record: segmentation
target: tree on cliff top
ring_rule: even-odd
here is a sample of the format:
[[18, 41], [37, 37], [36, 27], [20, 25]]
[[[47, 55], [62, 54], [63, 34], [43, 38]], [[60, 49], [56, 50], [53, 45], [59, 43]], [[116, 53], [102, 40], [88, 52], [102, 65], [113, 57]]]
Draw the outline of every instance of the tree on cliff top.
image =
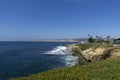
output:
[[94, 41], [93, 37], [91, 35], [90, 38], [88, 40], [89, 43], [93, 43]]

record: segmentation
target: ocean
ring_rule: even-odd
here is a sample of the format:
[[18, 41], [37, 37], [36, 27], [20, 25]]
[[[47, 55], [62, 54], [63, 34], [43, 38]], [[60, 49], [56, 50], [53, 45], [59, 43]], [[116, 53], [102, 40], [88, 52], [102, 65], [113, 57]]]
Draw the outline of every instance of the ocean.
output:
[[32, 74], [34, 74], [45, 71], [56, 69], [56, 68], [69, 67], [74, 65], [77, 64], [77, 57], [72, 56], [70, 51], [68, 51], [66, 46], [63, 45], [74, 44], [71, 42], [0, 42], [0, 80], [6, 80], [12, 77], [17, 77], [28, 76]]

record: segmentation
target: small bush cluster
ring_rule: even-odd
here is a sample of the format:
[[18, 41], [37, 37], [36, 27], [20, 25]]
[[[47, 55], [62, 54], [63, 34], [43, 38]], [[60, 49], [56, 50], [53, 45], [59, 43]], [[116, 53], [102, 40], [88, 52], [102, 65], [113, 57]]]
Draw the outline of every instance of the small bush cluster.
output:
[[78, 45], [80, 49], [84, 51], [85, 50], [91, 48], [96, 48], [100, 46], [100, 44], [76, 44], [77, 47]]

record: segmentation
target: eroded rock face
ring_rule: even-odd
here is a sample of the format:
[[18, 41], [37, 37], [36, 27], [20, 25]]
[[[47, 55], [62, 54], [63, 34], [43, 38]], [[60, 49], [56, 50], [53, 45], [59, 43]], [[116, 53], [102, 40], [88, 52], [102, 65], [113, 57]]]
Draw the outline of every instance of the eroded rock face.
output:
[[94, 48], [90, 48], [86, 50], [82, 51], [81, 48], [80, 50], [78, 46], [73, 46], [75, 47], [71, 47], [73, 48], [76, 53], [77, 51], [77, 55], [79, 53], [81, 57], [82, 55], [82, 59], [84, 59], [89, 62], [94, 62], [107, 59], [108, 58], [120, 58], [120, 47], [116, 47], [118, 48], [114, 47], [110, 48], [99, 47], [95, 49]]
[[102, 48], [100, 47], [96, 49], [91, 48], [84, 51], [83, 50], [84, 56], [88, 61], [93, 62], [98, 61], [103, 59], [102, 56], [102, 55], [105, 50], [105, 48]]
[[120, 58], [120, 48], [114, 48], [116, 49], [111, 49], [110, 54], [110, 58]]

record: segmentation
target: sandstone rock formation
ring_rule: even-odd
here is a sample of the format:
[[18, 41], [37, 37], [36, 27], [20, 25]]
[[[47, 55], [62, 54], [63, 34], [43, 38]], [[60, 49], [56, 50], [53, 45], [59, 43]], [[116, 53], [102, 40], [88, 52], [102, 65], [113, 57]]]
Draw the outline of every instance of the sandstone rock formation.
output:
[[120, 58], [120, 47], [119, 46], [115, 47], [109, 47], [111, 48], [107, 47], [102, 47], [100, 46], [95, 49], [96, 48], [92, 48], [92, 47], [86, 50], [82, 51], [79, 47], [80, 46], [73, 45], [72, 44], [71, 49], [73, 53], [73, 54], [77, 55], [76, 54], [82, 59], [79, 60], [83, 60], [83, 59], [88, 62], [94, 62], [107, 59], [108, 58]]

